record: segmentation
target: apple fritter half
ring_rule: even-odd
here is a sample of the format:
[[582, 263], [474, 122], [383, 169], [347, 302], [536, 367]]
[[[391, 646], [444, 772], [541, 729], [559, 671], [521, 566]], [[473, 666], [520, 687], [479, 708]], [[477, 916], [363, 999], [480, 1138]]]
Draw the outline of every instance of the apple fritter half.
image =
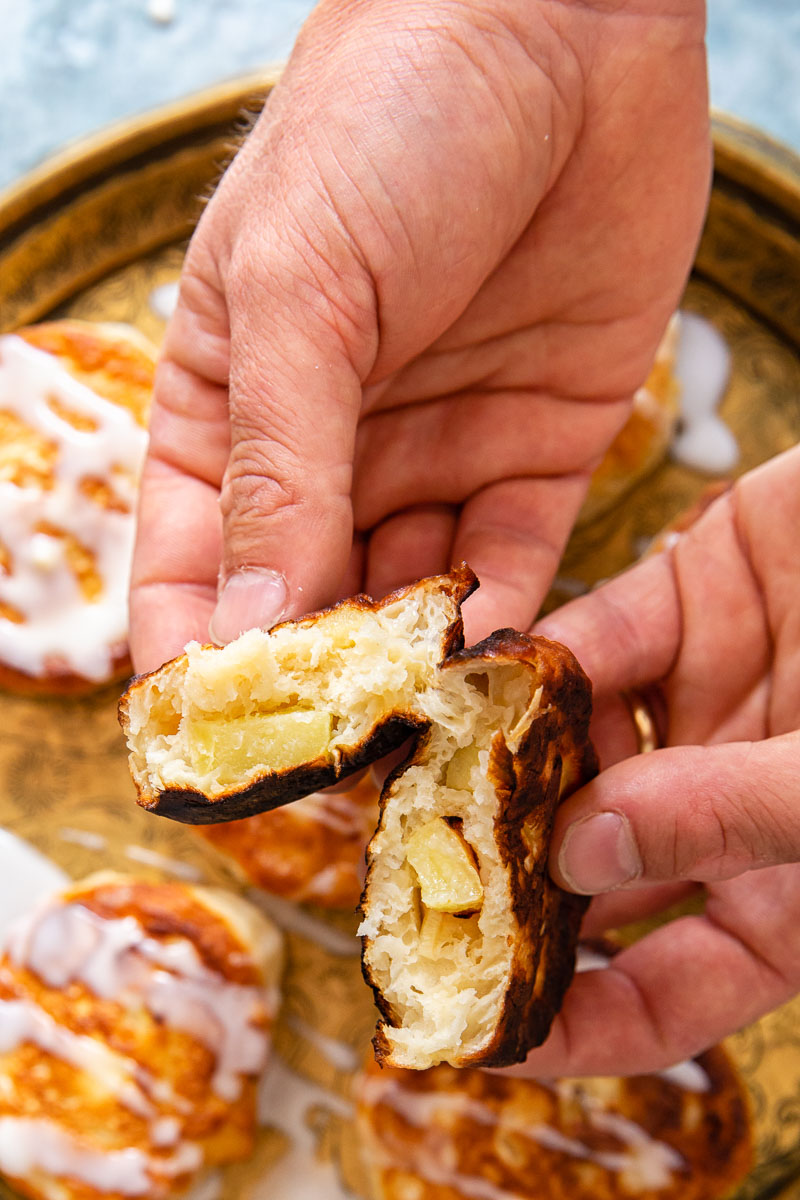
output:
[[128, 741], [130, 768], [141, 806], [185, 823], [207, 824], [246, 817], [281, 805], [335, 783], [401, 745], [412, 731], [427, 727], [430, 720], [423, 701], [435, 686], [439, 664], [464, 645], [460, 605], [478, 585], [474, 573], [465, 564], [446, 575], [426, 579], [377, 601], [360, 595], [300, 620], [282, 623], [269, 631], [252, 629], [224, 648], [190, 643], [185, 653], [155, 671], [134, 680], [120, 701], [120, 721]]
[[556, 643], [503, 629], [473, 648], [452, 653], [438, 671], [436, 686], [422, 699], [429, 721], [410, 758], [389, 777], [382, 793], [380, 823], [368, 849], [368, 872], [362, 905], [363, 967], [382, 1016], [374, 1042], [377, 1060], [389, 1065], [422, 1069], [444, 1061], [456, 1066], [501, 1066], [524, 1060], [528, 1050], [544, 1041], [573, 973], [576, 942], [587, 899], [561, 891], [548, 876], [547, 865], [553, 819], [560, 800], [596, 773], [596, 758], [587, 734], [592, 702], [590, 684], [571, 653]]

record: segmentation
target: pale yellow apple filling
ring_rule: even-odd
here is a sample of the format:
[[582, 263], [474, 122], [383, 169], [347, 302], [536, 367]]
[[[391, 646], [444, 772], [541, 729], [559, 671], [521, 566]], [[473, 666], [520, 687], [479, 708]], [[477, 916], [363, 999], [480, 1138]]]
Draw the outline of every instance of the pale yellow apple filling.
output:
[[432, 910], [439, 913], [470, 914], [480, 910], [485, 896], [473, 852], [459, 831], [445, 818], [437, 817], [421, 826], [408, 839], [406, 850], [407, 861], [415, 872], [420, 890], [420, 899], [424, 910]]
[[265, 768], [271, 771], [283, 771], [320, 758], [328, 752], [332, 734], [332, 717], [330, 712], [300, 709], [290, 709], [269, 713], [254, 713], [224, 721], [196, 718], [187, 723], [187, 738], [193, 770], [202, 775], [214, 770], [219, 784], [236, 784], [252, 768]]

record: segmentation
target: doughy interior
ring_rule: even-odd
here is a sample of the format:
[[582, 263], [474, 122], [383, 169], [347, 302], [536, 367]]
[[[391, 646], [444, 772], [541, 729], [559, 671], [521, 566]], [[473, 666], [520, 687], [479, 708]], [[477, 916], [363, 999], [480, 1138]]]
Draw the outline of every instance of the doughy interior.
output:
[[212, 797], [232, 788], [244, 788], [255, 778], [322, 758], [334, 763], [344, 750], [357, 746], [393, 713], [420, 712], [419, 699], [430, 685], [442, 656], [445, 634], [458, 613], [453, 599], [439, 591], [419, 589], [411, 602], [408, 597], [371, 609], [345, 605], [308, 621], [267, 632], [253, 629], [222, 649], [191, 643], [185, 655], [140, 682], [128, 695], [128, 736], [133, 774], [150, 790], [190, 787]]
[[[479, 664], [442, 671], [440, 686], [421, 701], [434, 721], [423, 759], [402, 772], [387, 795], [382, 825], [370, 847], [369, 914], [358, 931], [369, 939], [366, 955], [372, 976], [402, 1027], [383, 1028], [392, 1049], [394, 1065], [424, 1067], [478, 1050], [495, 1021], [509, 979], [515, 930], [508, 925], [512, 909], [508, 870], [501, 860], [494, 833], [499, 801], [488, 773], [491, 745], [499, 730], [512, 751], [537, 712], [540, 695], [532, 673], [522, 666]], [[479, 911], [467, 917], [424, 909], [415, 871], [405, 857], [409, 837], [436, 817], [455, 818], [464, 840], [473, 853], [485, 895]]]

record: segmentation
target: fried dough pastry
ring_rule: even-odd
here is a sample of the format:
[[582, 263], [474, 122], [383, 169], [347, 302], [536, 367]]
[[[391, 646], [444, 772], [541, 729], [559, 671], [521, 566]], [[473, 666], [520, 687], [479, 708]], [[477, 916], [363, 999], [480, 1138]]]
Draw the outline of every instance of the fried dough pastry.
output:
[[252, 1150], [256, 1127], [256, 1085], [266, 1061], [277, 1002], [282, 953], [280, 937], [268, 921], [240, 899], [215, 890], [174, 883], [159, 883], [109, 873], [97, 874], [44, 904], [14, 926], [0, 964], [0, 1169], [20, 1193], [35, 1200], [115, 1200], [139, 1196], [154, 1200], [179, 1195], [206, 1169], [246, 1157]]
[[464, 651], [460, 605], [478, 581], [464, 564], [449, 575], [421, 581], [376, 603], [360, 597], [270, 632], [250, 631], [225, 648], [190, 646], [184, 655], [131, 685], [120, 706], [141, 804], [190, 822], [211, 821], [278, 804], [341, 777], [416, 731], [414, 752], [390, 777], [381, 796], [381, 821], [369, 849], [367, 881], [362, 904], [365, 972], [383, 1017], [375, 1042], [378, 1057], [395, 1065], [425, 1067], [438, 1063], [499, 1065], [517, 1061], [544, 1038], [572, 975], [575, 943], [586, 900], [555, 888], [546, 871], [553, 817], [559, 800], [594, 775], [597, 763], [588, 736], [591, 686], [572, 655], [562, 646], [505, 629]]
[[365, 849], [378, 820], [378, 790], [368, 777], [364, 777], [344, 792], [313, 793], [280, 808], [237, 821], [197, 827], [197, 832], [234, 864], [247, 883], [294, 902], [311, 903], [327, 908], [354, 910], [363, 891], [365, 872]]
[[127, 594], [134, 534], [138, 482], [147, 442], [146, 426], [155, 369], [155, 350], [137, 331], [126, 326], [60, 321], [27, 328], [0, 338], [0, 685], [22, 692], [82, 693], [129, 674]]
[[749, 1172], [753, 1155], [745, 1091], [723, 1049], [718, 1048], [662, 1074], [627, 1078], [593, 1078], [539, 1082], [441, 1066], [422, 1072], [368, 1068], [358, 1088], [358, 1128], [373, 1186], [374, 1200], [490, 1200], [631, 1200], [718, 1200]]
[[363, 967], [383, 1017], [375, 1038], [376, 1057], [392, 1065], [421, 1069], [445, 1061], [457, 1066], [504, 1065], [523, 1060], [528, 1050], [544, 1040], [573, 974], [575, 946], [587, 899], [561, 891], [548, 876], [547, 863], [553, 821], [558, 802], [596, 773], [596, 760], [587, 734], [592, 702], [589, 683], [571, 653], [558, 644], [505, 629], [472, 648], [456, 652], [442, 663], [434, 688], [423, 698], [431, 722], [410, 759], [388, 779], [381, 797], [381, 820], [368, 850], [368, 872], [362, 907]]
[[590, 523], [608, 511], [638, 482], [653, 470], [666, 454], [675, 431], [679, 415], [679, 384], [674, 372], [680, 317], [676, 313], [669, 323], [646, 381], [634, 394], [632, 409], [627, 421], [593, 474], [585, 500], [577, 520], [579, 527]]
[[250, 630], [223, 648], [190, 643], [185, 653], [158, 669], [133, 681], [120, 701], [120, 720], [128, 742], [130, 767], [140, 805], [183, 822], [202, 824], [241, 818], [276, 807], [333, 784], [399, 746], [411, 732], [425, 728], [431, 719], [419, 706], [447, 653], [464, 645], [459, 604], [475, 589], [478, 580], [464, 565], [450, 574], [425, 580], [376, 602], [360, 595], [306, 618], [277, 625], [271, 631]]

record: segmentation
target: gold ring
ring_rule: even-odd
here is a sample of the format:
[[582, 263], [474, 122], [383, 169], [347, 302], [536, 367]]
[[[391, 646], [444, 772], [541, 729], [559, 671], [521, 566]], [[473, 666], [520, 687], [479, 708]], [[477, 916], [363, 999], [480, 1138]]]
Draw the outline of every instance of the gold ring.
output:
[[654, 713], [652, 707], [638, 691], [630, 690], [622, 694], [629, 709], [635, 730], [637, 742], [637, 749], [639, 754], [650, 753], [660, 747], [660, 739]]

